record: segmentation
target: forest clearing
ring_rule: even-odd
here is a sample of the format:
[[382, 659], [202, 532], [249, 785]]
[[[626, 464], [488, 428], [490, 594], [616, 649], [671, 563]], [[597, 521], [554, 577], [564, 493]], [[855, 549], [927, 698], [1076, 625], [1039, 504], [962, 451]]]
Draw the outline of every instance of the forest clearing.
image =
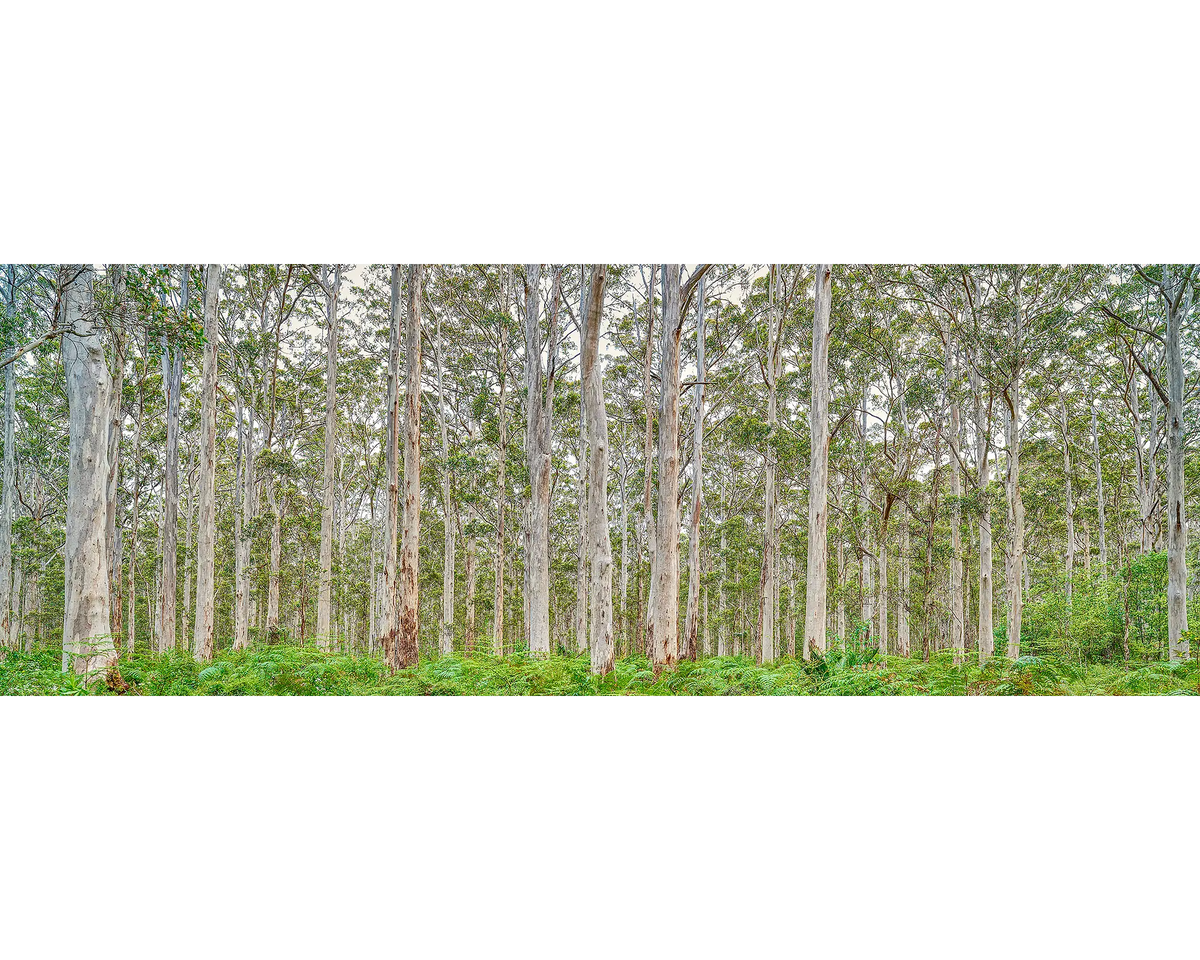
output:
[[1195, 328], [1197, 265], [866, 264], [54, 265], [0, 264], [4, 312], [3, 496], [0, 505], [0, 693], [190, 694], [1009, 694], [1198, 693], [1187, 623], [1197, 584], [1186, 516], [1200, 494], [1194, 439], [1200, 351]]

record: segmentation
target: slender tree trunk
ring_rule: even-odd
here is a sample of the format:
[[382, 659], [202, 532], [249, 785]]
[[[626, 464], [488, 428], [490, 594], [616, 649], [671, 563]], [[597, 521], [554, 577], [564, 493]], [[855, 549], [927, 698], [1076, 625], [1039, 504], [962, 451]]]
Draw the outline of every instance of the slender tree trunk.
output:
[[[578, 560], [576, 573], [575, 652], [581, 654], [587, 647], [588, 626], [587, 619], [588, 575], [588, 549], [589, 487], [588, 483], [589, 473], [588, 464], [589, 444], [587, 433], [588, 424], [586, 402], [581, 388], [579, 428], [579, 453], [578, 460], [579, 474], [578, 513], [579, 525]], [[580, 331], [581, 353], [589, 335], [587, 327], [588, 319], [584, 302], [585, 288], [584, 266], [580, 264]]]
[[[526, 451], [530, 482], [530, 503], [528, 515], [528, 558], [526, 568], [530, 652], [536, 656], [548, 656], [551, 647], [549, 602], [549, 542], [551, 459], [549, 423], [550, 408], [546, 396], [552, 389], [552, 383], [543, 386], [542, 346], [539, 296], [540, 264], [525, 264], [525, 346], [527, 396], [526, 401]], [[555, 291], [552, 297], [552, 312], [557, 312], [558, 294], [558, 271], [554, 275]], [[553, 332], [555, 321], [552, 317], [551, 326]]]
[[950, 469], [950, 492], [953, 503], [951, 514], [951, 552], [949, 593], [950, 597], [950, 643], [956, 665], [963, 663], [965, 652], [965, 616], [963, 554], [961, 528], [962, 477], [960, 439], [961, 435], [960, 412], [955, 383], [959, 374], [947, 318], [944, 328], [945, 348], [946, 387], [950, 411], [949, 425]]
[[507, 410], [506, 406], [508, 327], [510, 305], [511, 267], [506, 270], [505, 293], [505, 323], [500, 329], [498, 367], [499, 389], [497, 472], [497, 497], [492, 638], [494, 655], [499, 657], [505, 654], [504, 617], [505, 575], [505, 521], [507, 494], [506, 465], [507, 449]]
[[127, 639], [126, 651], [130, 656], [135, 651], [137, 637], [136, 616], [136, 582], [138, 563], [138, 550], [140, 529], [141, 483], [140, 462], [144, 415], [144, 379], [139, 385], [138, 409], [134, 424], [133, 452], [132, 505], [130, 530], [127, 592], [128, 612], [126, 629]]
[[601, 264], [592, 266], [586, 304], [586, 335], [583, 345], [581, 363], [588, 435], [590, 443], [588, 513], [588, 538], [590, 549], [591, 673], [599, 675], [610, 673], [614, 668], [612, 590], [612, 553], [607, 510], [608, 449], [607, 436], [607, 418], [599, 357], [599, 338], [608, 267]]
[[[179, 488], [179, 431], [183, 365], [182, 350], [172, 346], [170, 337], [163, 336], [161, 361], [166, 408], [166, 455], [164, 469], [162, 588], [159, 604], [159, 616], [162, 626], [160, 648], [163, 653], [178, 647], [176, 601], [178, 580], [177, 569]], [[181, 321], [186, 321], [190, 300], [190, 264], [181, 266]]]
[[[1181, 348], [1181, 326], [1191, 307], [1192, 291], [1189, 274], [1182, 280], [1189, 287], [1167, 303], [1167, 322], [1165, 351], [1168, 383], [1167, 432], [1168, 436], [1167, 493], [1168, 574], [1167, 597], [1169, 657], [1173, 663], [1190, 657], [1190, 642], [1188, 637], [1186, 548], [1187, 544], [1187, 523], [1185, 514], [1184, 459], [1184, 373]], [[1164, 267], [1164, 289], [1172, 291], [1168, 273]]]
[[1091, 431], [1097, 483], [1097, 506], [1099, 549], [1099, 558], [1102, 572], [1106, 577], [1108, 559], [1106, 533], [1105, 503], [1102, 464], [1098, 438], [1096, 405], [1093, 399], [1091, 406]]
[[[123, 423], [123, 388], [125, 367], [127, 283], [127, 268], [123, 263], [110, 266], [115, 305], [114, 328], [112, 332], [113, 354], [109, 405], [108, 452], [108, 473], [106, 515], [107, 568], [109, 577], [111, 626], [114, 643], [122, 642], [121, 602], [112, 603], [112, 597], [119, 597], [121, 569], [117, 553], [118, 539], [117, 535], [120, 487], [120, 451]], [[7, 589], [7, 582], [0, 567], [0, 590]], [[8, 603], [0, 603], [0, 610], [7, 619]]]
[[[828, 486], [828, 463], [829, 441], [828, 407], [829, 401], [828, 359], [832, 264], [817, 264], [815, 275], [809, 424], [811, 441], [810, 448], [805, 634], [803, 652], [806, 659], [813, 653], [823, 655], [826, 649]], [[838, 571], [840, 577], [843, 565], [842, 542], [838, 539]], [[839, 590], [838, 609], [844, 632], [844, 610]]]
[[391, 307], [389, 359], [389, 383], [387, 425], [387, 463], [388, 491], [385, 517], [383, 551], [384, 561], [384, 587], [381, 629], [384, 659], [390, 665], [396, 663], [397, 620], [399, 601], [397, 578], [397, 542], [399, 523], [399, 470], [400, 403], [399, 382], [402, 279], [399, 264], [393, 264], [391, 270]]
[[692, 461], [693, 469], [693, 491], [689, 538], [689, 586], [684, 637], [680, 652], [680, 659], [696, 660], [701, 578], [700, 571], [701, 539], [701, 514], [703, 506], [703, 449], [705, 405], [705, 383], [707, 376], [705, 351], [704, 278], [700, 278], [698, 291], [696, 345], [697, 379], [695, 388]]
[[663, 306], [661, 338], [658, 467], [658, 518], [652, 604], [653, 628], [652, 662], [656, 671], [675, 668], [678, 657], [679, 525], [678, 489], [680, 356], [681, 317], [679, 264], [663, 264]]
[[[621, 636], [622, 656], [628, 656], [630, 652], [631, 640], [629, 625], [628, 592], [629, 530], [628, 501], [627, 495], [628, 461], [624, 458], [621, 479], [620, 495], [621, 499], [621, 552], [619, 581]], [[623, 447], [628, 450], [624, 442]]]
[[11, 623], [11, 610], [20, 600], [12, 594], [13, 567], [12, 562], [12, 529], [15, 507], [15, 409], [16, 405], [15, 356], [18, 337], [15, 297], [16, 282], [15, 265], [9, 264], [7, 268], [6, 283], [7, 288], [5, 326], [5, 339], [6, 357], [9, 361], [5, 366], [5, 392], [3, 486], [0, 496], [0, 632], [0, 636], [8, 637]]
[[441, 484], [444, 518], [443, 597], [439, 636], [439, 655], [448, 656], [453, 654], [455, 609], [456, 521], [453, 501], [451, 479], [451, 460], [443, 368], [446, 342], [442, 336], [441, 317], [439, 313], [436, 326], [437, 354], [438, 409], [442, 457]]
[[248, 646], [248, 625], [242, 611], [248, 609], [247, 583], [248, 577], [247, 556], [243, 551], [247, 524], [241, 508], [246, 486], [246, 449], [244, 424], [245, 414], [243, 400], [239, 391], [235, 401], [235, 421], [237, 441], [235, 468], [234, 499], [234, 537], [235, 584], [232, 616], [234, 627], [233, 650], [243, 650]]
[[[907, 505], [901, 502], [899, 521], [900, 532], [899, 549], [899, 575], [897, 611], [897, 654], [905, 658], [911, 656], [910, 597], [911, 586], [910, 533], [910, 517]], [[959, 601], [961, 604], [961, 566], [959, 572]], [[960, 618], [958, 639], [961, 647], [961, 620]]]
[[[185, 505], [185, 537], [183, 587], [184, 585], [184, 617], [185, 625], [194, 626], [194, 615], [192, 605], [192, 586], [194, 579], [194, 572], [188, 567], [194, 557], [193, 542], [193, 518], [195, 502], [193, 487], [195, 482], [195, 447], [192, 447], [189, 455], [188, 488]], [[176, 648], [180, 647], [178, 631], [176, 637]]]
[[321, 282], [326, 296], [326, 333], [327, 355], [324, 445], [324, 463], [322, 499], [320, 556], [316, 636], [318, 646], [323, 649], [329, 649], [332, 629], [332, 571], [334, 488], [334, 471], [336, 455], [338, 322], [337, 315], [342, 265], [336, 264], [331, 268], [327, 265], [321, 266]]
[[643, 537], [647, 549], [648, 565], [650, 572], [646, 612], [642, 644], [644, 652], [653, 659], [654, 641], [653, 641], [657, 562], [656, 552], [657, 529], [652, 512], [652, 490], [654, 442], [653, 424], [654, 418], [651, 399], [654, 307], [657, 264], [650, 267], [643, 383], [643, 398], [645, 413], [644, 456], [644, 495], [641, 522]]
[[[838, 592], [836, 606], [837, 637], [845, 646], [847, 628], [845, 598], [845, 588], [848, 581], [845, 575], [846, 569], [844, 539], [839, 529], [837, 540], [837, 560]], [[809, 648], [806, 640], [805, 652], [807, 657]]]
[[717, 653], [719, 657], [725, 657], [730, 655], [728, 617], [726, 609], [726, 586], [728, 579], [727, 534], [724, 523], [722, 523], [720, 547], [721, 557], [721, 575], [718, 585], [718, 648]]
[[237, 598], [234, 649], [246, 649], [249, 645], [251, 532], [253, 517], [253, 498], [255, 478], [254, 429], [254, 409], [251, 403], [245, 410], [245, 436], [241, 469], [241, 494], [240, 515], [235, 536], [235, 565], [239, 572], [236, 586]]
[[204, 319], [205, 343], [201, 384], [201, 436], [196, 600], [197, 606], [193, 645], [193, 657], [198, 663], [212, 660], [215, 643], [215, 551], [216, 529], [215, 492], [216, 461], [217, 348], [219, 335], [218, 310], [221, 269], [220, 264], [207, 264], [205, 276]]
[[974, 399], [974, 412], [979, 496], [980, 500], [979, 535], [978, 605], [978, 654], [980, 667], [993, 656], [994, 640], [992, 609], [993, 599], [993, 583], [992, 579], [993, 563], [989, 490], [991, 481], [990, 464], [990, 445], [987, 426], [984, 422], [980, 377], [978, 372], [981, 360], [981, 354], [978, 348], [970, 377]]
[[776, 654], [775, 630], [778, 602], [776, 591], [776, 483], [777, 461], [775, 442], [777, 426], [777, 375], [776, 358], [779, 332], [775, 309], [777, 274], [777, 264], [769, 267], [769, 299], [767, 356], [765, 365], [768, 393], [768, 408], [767, 413], [768, 435], [765, 462], [764, 523], [764, 552], [760, 589], [760, 662], [766, 664], [774, 661]]
[[400, 565], [399, 633], [391, 663], [394, 670], [416, 666], [418, 661], [419, 639], [419, 612], [418, 567], [421, 499], [420, 480], [420, 438], [422, 347], [421, 317], [424, 271], [423, 264], [410, 264], [408, 270], [408, 294], [406, 355], [407, 375], [405, 404], [404, 499], [402, 542]]
[[68, 486], [67, 490], [64, 594], [63, 670], [85, 675], [106, 671], [118, 659], [111, 634], [109, 581], [107, 568], [106, 522], [110, 378], [100, 334], [92, 315], [92, 269], [86, 264], [69, 264], [60, 268], [61, 325], [72, 332], [62, 335], [61, 352], [69, 411]]
[[1069, 432], [1066, 402], [1064, 398], [1060, 407], [1060, 421], [1063, 439], [1065, 494], [1066, 544], [1065, 569], [1065, 594], [1069, 618], [1073, 594], [1073, 575], [1075, 559], [1075, 533], [1074, 496], [1070, 453]]

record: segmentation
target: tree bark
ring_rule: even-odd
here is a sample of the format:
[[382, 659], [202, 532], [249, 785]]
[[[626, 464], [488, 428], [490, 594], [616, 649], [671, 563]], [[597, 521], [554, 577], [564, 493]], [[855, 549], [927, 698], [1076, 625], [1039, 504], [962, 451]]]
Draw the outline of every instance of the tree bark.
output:
[[[163, 335], [161, 361], [166, 408], [166, 452], [164, 468], [163, 560], [159, 618], [161, 623], [160, 649], [164, 652], [176, 649], [178, 642], [176, 597], [178, 580], [177, 567], [178, 541], [179, 479], [179, 431], [183, 365], [182, 349], [172, 346], [170, 337]], [[180, 321], [185, 323], [190, 303], [190, 265], [181, 265]]]
[[400, 573], [399, 633], [392, 663], [393, 670], [417, 666], [419, 646], [419, 611], [418, 568], [421, 500], [420, 479], [420, 438], [422, 347], [421, 314], [423, 294], [424, 265], [410, 264], [408, 270], [408, 294], [406, 354], [407, 376], [405, 401], [404, 504]]
[[336, 264], [331, 267], [325, 264], [321, 268], [321, 284], [324, 289], [326, 301], [326, 333], [327, 353], [324, 440], [324, 466], [322, 492], [320, 558], [316, 636], [318, 647], [328, 649], [331, 641], [332, 623], [332, 599], [333, 577], [332, 572], [334, 489], [334, 471], [336, 455], [337, 402], [336, 397], [338, 366], [338, 322], [337, 315], [341, 276], [341, 264]]
[[[127, 282], [127, 267], [123, 263], [110, 266], [114, 301], [113, 357], [109, 398], [108, 471], [106, 518], [107, 565], [110, 589], [110, 612], [114, 642], [122, 643], [122, 619], [120, 602], [112, 603], [112, 598], [118, 596], [121, 571], [117, 536], [120, 489], [120, 451], [123, 423], [123, 388], [125, 367]], [[8, 606], [0, 603], [0, 611], [7, 612]]]
[[399, 384], [402, 279], [399, 264], [393, 264], [391, 270], [391, 302], [389, 364], [389, 383], [387, 425], [387, 472], [388, 480], [387, 507], [385, 515], [383, 550], [384, 562], [384, 589], [380, 625], [384, 659], [389, 665], [396, 662], [397, 619], [399, 603], [397, 577], [397, 542], [399, 523], [399, 469], [400, 403]]
[[61, 322], [68, 332], [62, 336], [61, 353], [69, 412], [68, 477], [64, 585], [63, 670], [85, 675], [105, 672], [118, 660], [111, 633], [109, 580], [107, 566], [106, 522], [110, 377], [98, 326], [93, 315], [91, 266], [71, 263], [60, 268]]
[[216, 528], [215, 491], [216, 462], [217, 349], [219, 336], [218, 309], [222, 269], [219, 264], [207, 264], [205, 273], [204, 324], [205, 343], [201, 379], [201, 435], [197, 553], [196, 619], [193, 640], [193, 657], [198, 663], [212, 660], [215, 643], [215, 550]]
[[[528, 517], [528, 541], [529, 551], [527, 568], [529, 627], [529, 650], [535, 656], [548, 656], [551, 647], [549, 605], [549, 541], [551, 464], [550, 431], [553, 397], [553, 380], [544, 384], [543, 377], [539, 287], [541, 264], [525, 264], [525, 295], [526, 425], [526, 451], [530, 482], [530, 503]], [[555, 270], [551, 325], [551, 370], [554, 360], [554, 333], [559, 292], [559, 275]]]
[[640, 520], [643, 535], [642, 539], [647, 549], [648, 567], [650, 571], [646, 613], [642, 641], [643, 651], [652, 658], [655, 647], [653, 641], [657, 562], [656, 553], [657, 529], [652, 512], [652, 492], [654, 441], [654, 417], [651, 399], [655, 282], [657, 267], [655, 263], [650, 269], [647, 309], [647, 322], [643, 379], [643, 400], [645, 412], [644, 455], [644, 494], [642, 514]]
[[590, 549], [591, 672], [595, 675], [609, 674], [614, 668], [612, 593], [612, 552], [607, 509], [608, 450], [607, 435], [607, 418], [599, 357], [599, 338], [608, 267], [599, 264], [592, 267], [586, 302], [586, 333], [581, 358], [588, 437], [590, 445], [588, 511], [588, 538]]
[[1091, 406], [1091, 431], [1097, 483], [1097, 504], [1099, 557], [1102, 573], [1107, 575], [1108, 554], [1107, 550], [1105, 504], [1102, 463], [1098, 438], [1096, 405], [1093, 398]]
[[16, 404], [15, 359], [18, 338], [16, 304], [16, 265], [8, 264], [6, 282], [5, 350], [7, 362], [5, 366], [5, 392], [3, 486], [0, 496], [0, 636], [7, 639], [10, 633], [12, 607], [20, 601], [19, 597], [14, 599], [12, 591], [13, 568], [12, 561], [12, 529], [15, 507], [15, 408]]
[[655, 672], [676, 667], [678, 657], [679, 523], [678, 495], [680, 355], [681, 317], [679, 264], [663, 264], [662, 269], [662, 326], [660, 338], [660, 392], [658, 441], [658, 515], [651, 613], [653, 620], [651, 657]]
[[436, 325], [437, 354], [438, 409], [442, 458], [441, 485], [444, 519], [443, 591], [439, 636], [439, 656], [448, 656], [453, 653], [455, 610], [456, 520], [453, 502], [451, 478], [451, 459], [444, 380], [444, 354], [446, 342], [442, 334], [440, 313]]
[[1177, 294], [1170, 281], [1169, 268], [1164, 266], [1164, 288], [1167, 292], [1167, 316], [1165, 354], [1168, 382], [1167, 432], [1168, 436], [1167, 493], [1167, 536], [1168, 570], [1167, 600], [1169, 657], [1172, 662], [1188, 659], [1190, 654], [1186, 600], [1187, 575], [1186, 560], [1187, 532], [1184, 497], [1184, 373], [1180, 340], [1182, 323], [1190, 309], [1193, 292], [1190, 266], [1182, 279], [1182, 285]]
[[[809, 424], [811, 441], [810, 448], [805, 634], [803, 652], [806, 658], [812, 654], [823, 655], [826, 649], [826, 627], [828, 492], [828, 467], [829, 437], [828, 406], [829, 402], [828, 359], [832, 264], [817, 264], [815, 275]], [[843, 561], [841, 542], [839, 538], [838, 551], [839, 577]], [[839, 598], [839, 619], [845, 619]]]
[[705, 388], [707, 373], [705, 354], [704, 280], [700, 279], [698, 289], [696, 345], [697, 378], [695, 387], [692, 464], [693, 468], [693, 490], [689, 537], [689, 587], [685, 623], [684, 639], [681, 645], [680, 659], [696, 660], [697, 648], [701, 576], [700, 569], [701, 514], [703, 506], [703, 455]]

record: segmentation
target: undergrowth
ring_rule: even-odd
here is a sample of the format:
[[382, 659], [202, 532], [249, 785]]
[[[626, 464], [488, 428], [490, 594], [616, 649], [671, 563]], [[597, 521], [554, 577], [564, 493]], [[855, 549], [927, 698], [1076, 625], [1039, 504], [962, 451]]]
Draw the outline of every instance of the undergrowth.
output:
[[812, 661], [784, 658], [769, 666], [760, 666], [748, 657], [715, 657], [681, 664], [657, 677], [645, 656], [619, 659], [611, 675], [592, 677], [586, 655], [537, 658], [521, 652], [503, 659], [482, 655], [424, 660], [415, 668], [391, 674], [380, 658], [319, 651], [316, 647], [279, 644], [219, 653], [212, 663], [200, 667], [185, 652], [121, 659], [118, 674], [89, 681], [60, 671], [60, 655], [55, 649], [29, 654], [9, 652], [0, 663], [0, 695], [67, 695], [108, 694], [170, 696], [203, 695], [683, 695], [833, 695], [846, 696], [909, 695], [1200, 695], [1200, 662], [1084, 665], [1044, 657], [996, 658], [981, 669], [974, 661], [956, 666], [949, 652], [938, 653], [926, 661], [835, 649]]

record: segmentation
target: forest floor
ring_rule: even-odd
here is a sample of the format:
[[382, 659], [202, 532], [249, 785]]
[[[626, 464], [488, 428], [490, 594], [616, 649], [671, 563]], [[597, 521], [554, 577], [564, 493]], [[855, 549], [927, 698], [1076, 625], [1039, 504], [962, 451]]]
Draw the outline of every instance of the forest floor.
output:
[[522, 652], [502, 659], [484, 655], [423, 660], [416, 668], [391, 674], [379, 658], [320, 651], [313, 646], [277, 644], [219, 653], [211, 664], [200, 667], [186, 653], [135, 656], [121, 660], [118, 674], [89, 682], [61, 671], [60, 653], [53, 649], [29, 654], [9, 652], [0, 663], [0, 695], [71, 695], [94, 694], [189, 695], [1107, 695], [1200, 694], [1200, 661], [1081, 665], [1048, 657], [996, 658], [980, 669], [974, 661], [956, 667], [949, 652], [936, 653], [929, 661], [892, 657], [878, 663], [875, 651], [834, 650], [821, 659], [807, 661], [784, 658], [765, 668], [747, 657], [717, 657], [684, 663], [657, 678], [644, 656], [618, 659], [614, 672], [604, 677], [590, 676], [588, 656], [554, 656], [540, 660]]

